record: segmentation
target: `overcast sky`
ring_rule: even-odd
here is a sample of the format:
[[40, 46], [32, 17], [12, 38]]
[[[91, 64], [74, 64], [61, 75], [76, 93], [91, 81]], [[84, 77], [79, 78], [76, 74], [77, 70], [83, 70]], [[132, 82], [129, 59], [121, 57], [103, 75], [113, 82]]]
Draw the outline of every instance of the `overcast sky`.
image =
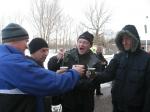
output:
[[[146, 36], [144, 32], [144, 24], [148, 24], [148, 28], [150, 28], [150, 4], [150, 0], [105, 0], [105, 7], [110, 10], [112, 11], [112, 18], [110, 22], [107, 26], [107, 29], [111, 29], [115, 31], [117, 31], [121, 29], [124, 25], [129, 24], [135, 24], [142, 38]], [[26, 15], [29, 11], [30, 5], [30, 0], [0, 0], [0, 17], [2, 18], [9, 15], [12, 16], [14, 13], [15, 15], [18, 13]], [[63, 7], [64, 11], [78, 21], [82, 18], [83, 14], [83, 11], [85, 11], [89, 4], [93, 2], [95, 0], [61, 0], [60, 5]], [[150, 34], [150, 29], [148, 29], [148, 33]], [[99, 3], [103, 0], [98, 0], [99, 2]], [[146, 17], [147, 16], [149, 17], [147, 20]]]
[[[150, 21], [149, 23], [150, 18], [150, 1], [148, 0], [105, 0], [105, 8], [110, 10], [112, 11], [112, 15], [110, 23], [107, 25], [107, 29], [111, 29], [115, 31], [117, 31], [121, 29], [124, 25], [128, 24], [132, 24], [136, 25], [137, 28], [140, 33], [141, 37], [143, 37], [145, 36], [144, 29], [144, 24], [148, 23], [150, 27]], [[93, 2], [95, 0], [62, 0], [62, 3], [64, 7], [64, 10], [70, 14], [72, 14], [76, 19], [80, 19], [83, 13], [82, 12], [87, 9], [88, 4]], [[147, 16], [149, 17], [147, 20], [146, 17]], [[103, 0], [99, 0], [98, 0], [99, 2]], [[150, 34], [150, 29], [149, 32]]]

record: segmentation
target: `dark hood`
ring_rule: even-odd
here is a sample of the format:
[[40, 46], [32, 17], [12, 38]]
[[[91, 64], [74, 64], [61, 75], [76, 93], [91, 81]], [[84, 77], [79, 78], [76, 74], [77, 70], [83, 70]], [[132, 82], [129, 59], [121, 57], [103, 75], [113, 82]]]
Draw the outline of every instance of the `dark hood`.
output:
[[124, 48], [122, 44], [122, 37], [125, 35], [127, 35], [133, 39], [133, 45], [131, 49], [131, 52], [135, 52], [138, 48], [139, 50], [141, 45], [140, 42], [140, 38], [136, 28], [134, 25], [127, 25], [119, 32], [118, 33], [115, 40], [117, 46], [120, 51], [124, 51]]

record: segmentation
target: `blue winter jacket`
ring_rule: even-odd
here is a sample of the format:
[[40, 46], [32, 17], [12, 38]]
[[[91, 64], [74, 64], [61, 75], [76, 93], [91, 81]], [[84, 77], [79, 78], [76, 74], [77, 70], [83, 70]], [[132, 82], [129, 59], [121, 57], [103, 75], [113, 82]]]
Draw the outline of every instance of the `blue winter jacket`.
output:
[[[15, 48], [12, 47], [8, 45], [0, 45], [0, 94], [6, 94], [10, 96], [15, 94], [20, 95], [31, 95], [36, 96], [55, 95], [60, 94], [70, 90], [75, 86], [78, 81], [80, 76], [79, 75], [77, 71], [71, 69], [67, 72], [63, 74], [58, 74], [52, 71], [42, 68], [34, 62], [26, 58], [24, 54]], [[37, 108], [37, 110], [40, 110], [38, 107]], [[10, 102], [12, 101], [7, 101]]]

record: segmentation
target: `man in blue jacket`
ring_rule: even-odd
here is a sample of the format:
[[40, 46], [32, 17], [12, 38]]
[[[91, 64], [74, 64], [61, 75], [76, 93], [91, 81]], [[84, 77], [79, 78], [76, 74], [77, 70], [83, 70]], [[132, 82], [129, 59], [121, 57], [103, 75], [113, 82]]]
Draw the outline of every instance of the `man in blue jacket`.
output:
[[[28, 45], [30, 53], [31, 56], [27, 56], [28, 58], [37, 63], [37, 64], [43, 68], [44, 68], [44, 63], [46, 59], [47, 55], [48, 57], [49, 50], [47, 42], [42, 38], [37, 37], [33, 39], [32, 39]], [[52, 112], [51, 109], [51, 96], [45, 96], [43, 97], [38, 97], [38, 101], [40, 102], [37, 102], [37, 106], [41, 106], [42, 109], [43, 107], [44, 112]], [[43, 104], [45, 105], [41, 105], [41, 103]]]
[[77, 83], [84, 72], [84, 68], [80, 66], [76, 65], [66, 72], [60, 75], [55, 72], [51, 71], [45, 69], [40, 67], [37, 63], [25, 57], [24, 52], [27, 47], [28, 38], [29, 38], [27, 31], [24, 28], [17, 24], [11, 23], [2, 30], [2, 39], [3, 45], [0, 45], [0, 98], [0, 112], [43, 112], [42, 108], [40, 107], [36, 107], [36, 98], [39, 96], [54, 95], [63, 93], [72, 89], [73, 89], [76, 84]]

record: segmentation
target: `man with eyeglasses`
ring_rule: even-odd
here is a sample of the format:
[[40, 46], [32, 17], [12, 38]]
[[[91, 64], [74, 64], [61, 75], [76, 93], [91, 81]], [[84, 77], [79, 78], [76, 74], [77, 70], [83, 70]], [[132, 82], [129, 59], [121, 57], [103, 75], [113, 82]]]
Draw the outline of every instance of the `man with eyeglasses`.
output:
[[[101, 66], [99, 62], [100, 62], [95, 53], [94, 53], [89, 49], [92, 47], [93, 43], [94, 36], [90, 33], [87, 31], [82, 34], [81, 34], [77, 40], [77, 43], [76, 48], [74, 48], [70, 50], [65, 52], [63, 56], [56, 56], [59, 57], [63, 57], [60, 59], [55, 57], [55, 61], [53, 56], [49, 61], [48, 66], [48, 67], [50, 70], [54, 70], [55, 67], [55, 72], [61, 66], [66, 66], [70, 68], [72, 65], [77, 64], [84, 65], [88, 68], [92, 68], [96, 70], [94, 71], [98, 71], [101, 70]], [[94, 78], [94, 72], [91, 72], [91, 73], [90, 77], [87, 71], [86, 74], [84, 77], [80, 79], [79, 83], [77, 85], [73, 90], [66, 93], [62, 95], [62, 103], [61, 101], [62, 107], [62, 111], [65, 112], [93, 112], [94, 110], [94, 91], [96, 87], [93, 80]], [[62, 55], [62, 53], [58, 53], [58, 55]], [[59, 63], [58, 61], [59, 60]]]

